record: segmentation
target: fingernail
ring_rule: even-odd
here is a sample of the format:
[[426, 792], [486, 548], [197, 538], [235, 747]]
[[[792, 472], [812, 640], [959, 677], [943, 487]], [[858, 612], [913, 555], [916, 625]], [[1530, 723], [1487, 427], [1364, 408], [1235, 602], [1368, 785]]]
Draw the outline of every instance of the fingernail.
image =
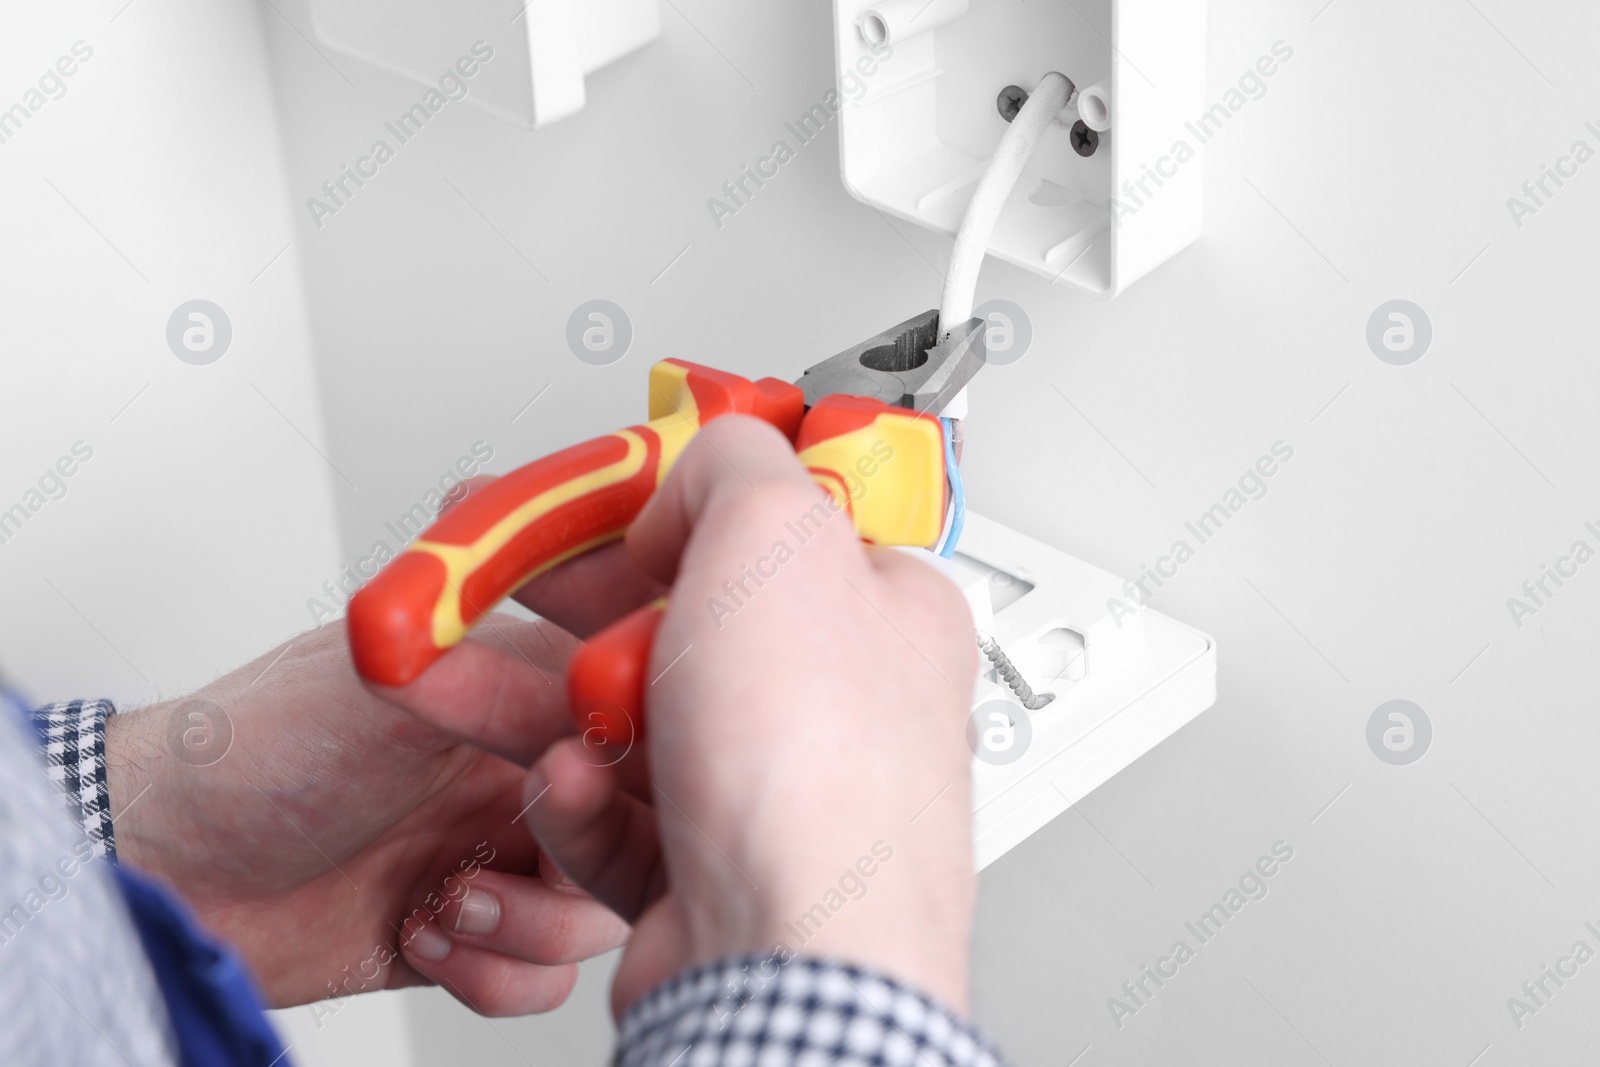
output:
[[454, 928], [455, 933], [480, 936], [492, 934], [498, 926], [501, 914], [500, 903], [495, 895], [482, 889], [469, 889], [461, 901]]
[[404, 945], [409, 953], [424, 961], [435, 962], [441, 961], [448, 956], [453, 946], [450, 938], [435, 925], [430, 923], [419, 928]]

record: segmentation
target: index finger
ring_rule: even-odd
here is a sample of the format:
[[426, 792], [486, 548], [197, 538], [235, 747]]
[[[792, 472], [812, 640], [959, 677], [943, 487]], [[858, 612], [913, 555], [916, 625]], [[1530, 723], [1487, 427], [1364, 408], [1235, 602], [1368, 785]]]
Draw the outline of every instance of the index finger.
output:
[[547, 622], [528, 622], [501, 615], [489, 615], [471, 636], [447, 652], [411, 683], [395, 688], [363, 680], [371, 691], [441, 731], [526, 767], [531, 764], [556, 740], [573, 732], [562, 673], [575, 645], [571, 637]]

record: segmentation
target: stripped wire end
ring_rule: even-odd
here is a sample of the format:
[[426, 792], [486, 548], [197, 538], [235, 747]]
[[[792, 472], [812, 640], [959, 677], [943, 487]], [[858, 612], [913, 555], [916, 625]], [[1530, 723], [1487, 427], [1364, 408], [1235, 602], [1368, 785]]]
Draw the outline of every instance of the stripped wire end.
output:
[[949, 523], [938, 554], [946, 559], [952, 559], [964, 526], [965, 504], [964, 487], [959, 467], [959, 457], [957, 451], [957, 442], [959, 419], [941, 418], [944, 431], [946, 468], [951, 500]]

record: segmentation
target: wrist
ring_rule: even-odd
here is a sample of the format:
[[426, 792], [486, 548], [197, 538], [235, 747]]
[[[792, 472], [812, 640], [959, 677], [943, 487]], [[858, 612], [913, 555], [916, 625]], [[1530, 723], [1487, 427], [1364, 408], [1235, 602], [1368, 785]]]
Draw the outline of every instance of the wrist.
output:
[[180, 809], [183, 803], [179, 795], [184, 783], [172, 776], [174, 760], [165, 743], [161, 726], [170, 716], [173, 705], [157, 704], [109, 717], [105, 727], [106, 778], [109, 812], [119, 862], [154, 875], [170, 883], [177, 883], [172, 851], [183, 835], [161, 825], [163, 814]]
[[666, 1063], [685, 1047], [728, 1047], [729, 1028], [737, 1025], [736, 1037], [754, 1047], [754, 1059], [764, 1062], [775, 1055], [784, 1062], [838, 1062], [841, 1034], [846, 1033], [848, 1048], [877, 1051], [875, 1062], [937, 1063], [961, 1067], [1002, 1067], [1004, 1060], [987, 1038], [945, 1003], [931, 996], [929, 991], [878, 970], [838, 960], [796, 957], [777, 952], [729, 955], [689, 967], [640, 998], [621, 1015], [617, 1062], [628, 1066]]
[[942, 858], [894, 848], [880, 839], [848, 865], [785, 875], [770, 871], [757, 876], [763, 889], [753, 892], [745, 881], [720, 886], [718, 891], [686, 895], [703, 906], [690, 902], [694, 958], [702, 961], [742, 953], [768, 955], [775, 953], [840, 961], [881, 973], [922, 990], [961, 1014], [969, 1009], [968, 970], [975, 887], [969, 860], [964, 870]]
[[920, 990], [963, 1016], [970, 1010], [968, 985], [970, 917], [931, 914], [914, 906], [899, 906], [886, 900], [882, 908], [866, 908], [852, 915], [847, 909], [829, 918], [820, 928], [816, 926], [819, 905], [770, 927], [743, 951], [771, 951], [780, 945], [799, 956], [845, 962], [888, 976]]

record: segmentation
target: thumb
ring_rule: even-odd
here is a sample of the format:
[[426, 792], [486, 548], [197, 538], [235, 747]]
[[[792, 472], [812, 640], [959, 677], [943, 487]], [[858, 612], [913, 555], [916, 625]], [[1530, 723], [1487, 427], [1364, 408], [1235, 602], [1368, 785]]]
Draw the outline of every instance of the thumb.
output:
[[766, 531], [740, 528], [718, 518], [729, 517], [741, 498], [817, 501], [826, 498], [797, 459], [789, 441], [770, 424], [748, 416], [728, 415], [712, 421], [689, 443], [680, 459], [629, 529], [625, 540], [630, 554], [644, 572], [664, 584], [676, 580], [681, 559], [697, 526], [713, 526], [728, 558], [745, 558], [747, 551], [761, 552], [771, 543]]

